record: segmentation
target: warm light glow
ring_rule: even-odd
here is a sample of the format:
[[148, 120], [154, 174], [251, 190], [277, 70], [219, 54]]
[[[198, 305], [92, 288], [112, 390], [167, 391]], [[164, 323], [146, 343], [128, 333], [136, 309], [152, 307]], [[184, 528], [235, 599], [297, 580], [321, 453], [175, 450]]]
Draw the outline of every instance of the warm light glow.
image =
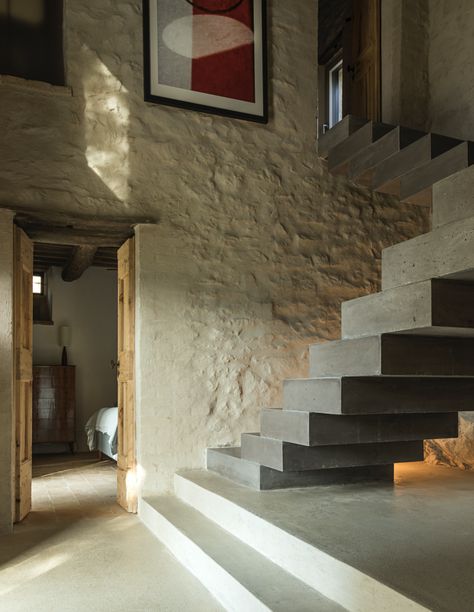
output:
[[86, 157], [88, 165], [100, 178], [121, 202], [127, 200], [129, 193], [129, 143], [128, 139], [129, 117], [129, 110], [127, 100], [127, 90], [94, 53], [85, 47], [82, 52], [89, 57], [86, 58], [87, 71], [83, 79], [85, 102], [85, 119]]

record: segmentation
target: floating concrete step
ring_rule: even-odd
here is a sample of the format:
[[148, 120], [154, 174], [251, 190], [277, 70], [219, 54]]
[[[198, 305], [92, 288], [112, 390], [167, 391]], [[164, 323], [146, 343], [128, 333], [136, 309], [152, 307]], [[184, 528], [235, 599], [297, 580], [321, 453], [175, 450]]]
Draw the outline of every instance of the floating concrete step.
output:
[[325, 446], [302, 446], [275, 439], [262, 437], [258, 434], [242, 434], [242, 456], [248, 460], [257, 462], [263, 465], [279, 471], [298, 471], [355, 467], [385, 465], [403, 462], [422, 461], [424, 457], [423, 452], [423, 441], [398, 442]]
[[461, 376], [474, 376], [474, 339], [469, 338], [434, 337], [405, 334], [385, 334], [317, 344], [310, 347], [310, 358], [309, 377], [354, 376], [396, 375]]
[[400, 192], [400, 178], [413, 170], [413, 169], [427, 163], [460, 143], [462, 141], [434, 134], [428, 134], [404, 148], [398, 153], [386, 160], [380, 163], [375, 169], [372, 179], [372, 188], [377, 191], [394, 195], [399, 196]]
[[385, 290], [381, 292], [342, 303], [342, 338], [350, 338], [396, 332], [403, 332], [423, 335], [474, 336], [474, 284], [460, 281], [446, 280], [430, 280]]
[[393, 482], [393, 466], [373, 466], [356, 468], [326, 469], [289, 472], [282, 472], [241, 458], [241, 448], [207, 449], [207, 469], [239, 484], [258, 490], [266, 490], [318, 486], [332, 484], [344, 484], [357, 482], [380, 481]]
[[360, 414], [437, 413], [444, 413], [474, 410], [474, 377], [422, 377], [376, 376], [374, 377], [352, 377], [301, 379], [285, 380], [283, 386], [283, 406], [285, 410], [297, 410], [327, 414]]
[[436, 183], [433, 187], [433, 200], [432, 223], [433, 228], [437, 228], [443, 225], [471, 217], [474, 217], [474, 166], [470, 166]]
[[433, 231], [385, 249], [382, 254], [382, 289], [388, 289], [433, 278], [446, 277], [468, 281], [474, 281], [474, 216], [445, 225]]
[[426, 206], [431, 206], [432, 202], [432, 186], [437, 182], [474, 164], [474, 143], [467, 142], [463, 142], [435, 158], [426, 164], [419, 167], [406, 174], [401, 178], [400, 185], [400, 199], [403, 201]]
[[293, 445], [316, 446], [350, 444], [359, 444], [449, 438], [458, 437], [458, 413], [377, 415], [337, 415], [285, 410], [267, 409], [261, 412], [261, 436], [292, 443]]
[[367, 186], [371, 186], [374, 173], [375, 167], [417, 140], [426, 135], [424, 132], [419, 131], [397, 126], [356, 155], [349, 163], [347, 174], [350, 178], [358, 182]]
[[324, 159], [326, 159], [330, 150], [343, 141], [369, 121], [352, 115], [346, 115], [344, 118], [325, 133], [320, 136], [318, 140], [318, 156]]
[[198, 511], [175, 497], [147, 497], [142, 503], [140, 517], [150, 530], [191, 573], [195, 575], [217, 600], [228, 610], [239, 612], [243, 610], [264, 612], [273, 611], [285, 612], [293, 608], [297, 600], [299, 610], [310, 612], [314, 610], [329, 612], [343, 611], [342, 607], [302, 582], [206, 517]]
[[[444, 549], [432, 535], [432, 524], [440, 512], [438, 499], [434, 494], [425, 496], [428, 505], [420, 504], [420, 498], [426, 491], [427, 479], [420, 478], [420, 487], [403, 487], [400, 494], [395, 494], [393, 488], [356, 485], [345, 487], [327, 487], [294, 492], [284, 491], [264, 493], [248, 490], [203, 469], [178, 473], [175, 477], [175, 493], [182, 500], [299, 579], [352, 612], [380, 612], [384, 611], [427, 612], [443, 593], [446, 610], [453, 599], [452, 585], [456, 570], [446, 576], [450, 563], [440, 552]], [[424, 559], [432, 559], [433, 568], [443, 562], [443, 573], [434, 580], [419, 568], [419, 557], [412, 557], [413, 544], [421, 530]], [[392, 564], [379, 563], [386, 551], [391, 551]], [[462, 608], [463, 596], [457, 599], [458, 610]], [[296, 600], [289, 610], [299, 610]], [[397, 521], [397, 529], [388, 529], [387, 524], [393, 525]], [[443, 505], [449, 507], [449, 494]], [[428, 483], [435, 483], [437, 479], [432, 476]], [[469, 472], [462, 472], [464, 479], [469, 477]], [[447, 534], [442, 544], [451, 540]], [[420, 469], [436, 469], [421, 465]], [[425, 579], [420, 590], [420, 578]], [[437, 592], [433, 598], [434, 585]]]
[[336, 174], [346, 174], [349, 167], [349, 163], [354, 157], [373, 143], [393, 129], [395, 127], [386, 124], [369, 121], [348, 137], [347, 139], [333, 147], [329, 152], [328, 159], [328, 168], [331, 173]]

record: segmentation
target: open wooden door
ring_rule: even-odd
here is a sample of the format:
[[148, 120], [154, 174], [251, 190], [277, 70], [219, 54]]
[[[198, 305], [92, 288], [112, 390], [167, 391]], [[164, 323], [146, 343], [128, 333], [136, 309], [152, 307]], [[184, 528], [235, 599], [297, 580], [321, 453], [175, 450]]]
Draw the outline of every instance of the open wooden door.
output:
[[33, 293], [32, 286], [33, 264], [33, 247], [32, 243], [25, 233], [19, 228], [15, 227], [14, 245], [14, 379], [15, 459], [14, 473], [15, 489], [15, 523], [23, 520], [31, 510], [32, 460], [32, 340], [33, 316]]
[[381, 17], [380, 0], [352, 0], [352, 17], [348, 20], [346, 30], [344, 34], [344, 108], [343, 115], [349, 114], [375, 121], [380, 121], [381, 117]]
[[137, 512], [136, 467], [135, 423], [135, 374], [134, 369], [135, 357], [134, 353], [135, 337], [135, 241], [133, 237], [124, 243], [118, 252], [118, 402], [119, 411], [118, 418], [118, 452], [117, 464], [118, 468], [117, 499], [119, 504], [129, 512]]

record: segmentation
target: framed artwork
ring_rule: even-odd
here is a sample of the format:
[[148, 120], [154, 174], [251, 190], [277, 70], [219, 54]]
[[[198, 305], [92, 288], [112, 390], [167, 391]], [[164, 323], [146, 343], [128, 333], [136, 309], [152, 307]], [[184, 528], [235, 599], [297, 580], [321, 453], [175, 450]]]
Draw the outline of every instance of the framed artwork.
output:
[[144, 35], [144, 77], [146, 101], [265, 123], [268, 117], [267, 107], [266, 0], [143, 0]]

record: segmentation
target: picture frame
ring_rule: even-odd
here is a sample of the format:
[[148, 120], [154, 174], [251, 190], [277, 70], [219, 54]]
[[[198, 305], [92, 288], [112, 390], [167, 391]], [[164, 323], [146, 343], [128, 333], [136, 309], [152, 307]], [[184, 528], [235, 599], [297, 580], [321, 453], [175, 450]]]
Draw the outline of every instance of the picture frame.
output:
[[143, 0], [144, 82], [144, 100], [149, 102], [262, 123], [268, 123], [267, 64], [267, 13], [266, 0]]

